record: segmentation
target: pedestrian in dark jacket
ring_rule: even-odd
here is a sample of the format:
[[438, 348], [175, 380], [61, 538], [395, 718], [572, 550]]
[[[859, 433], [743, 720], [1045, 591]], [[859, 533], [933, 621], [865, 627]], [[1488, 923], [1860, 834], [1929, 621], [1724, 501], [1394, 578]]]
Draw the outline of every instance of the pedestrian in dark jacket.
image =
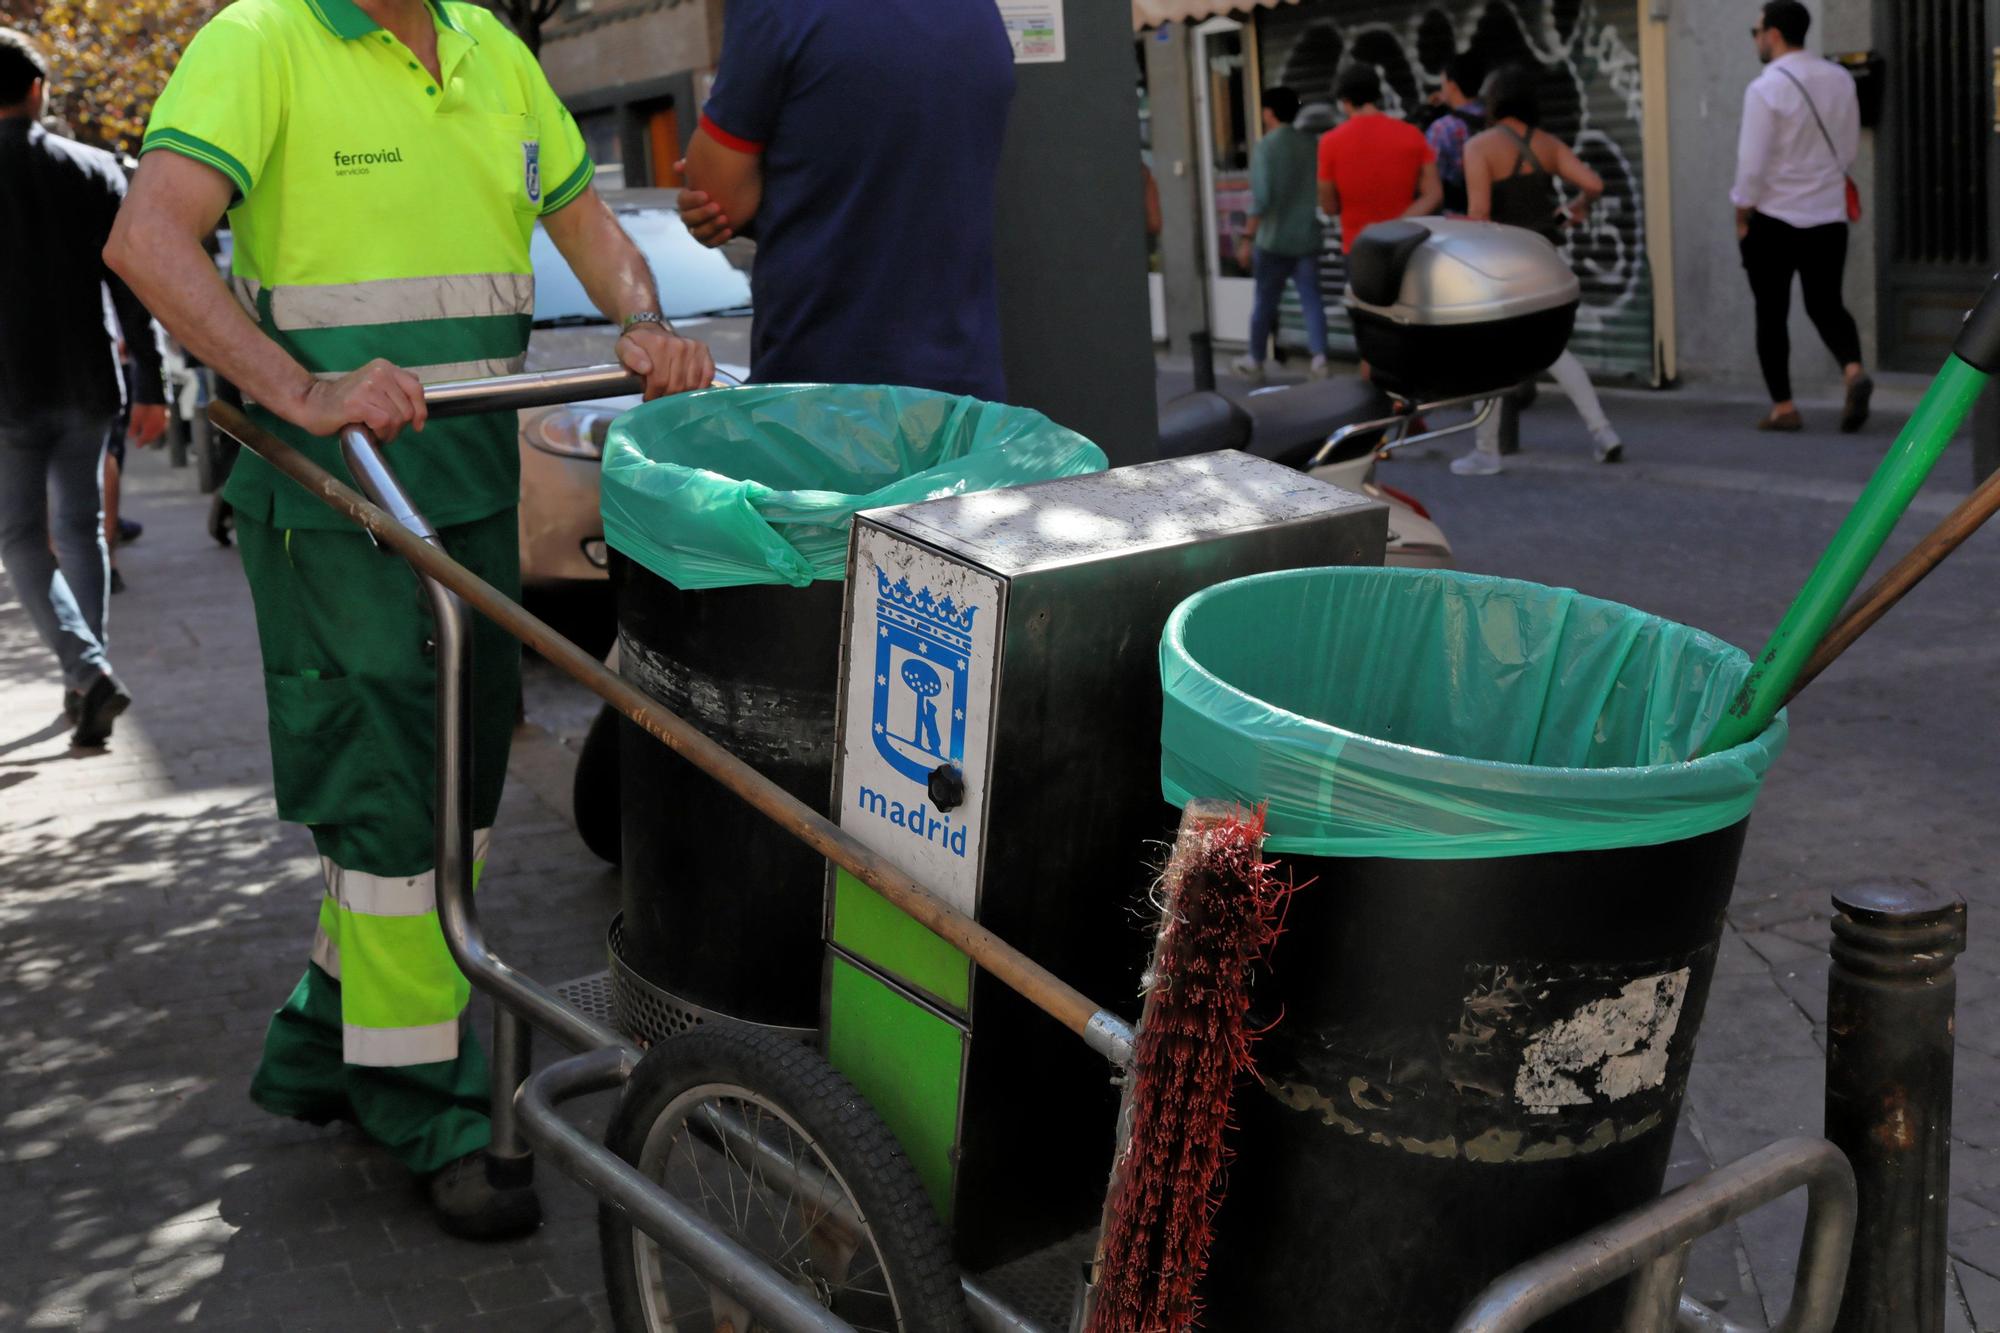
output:
[[39, 124], [48, 85], [46, 60], [24, 34], [0, 27], [0, 235], [0, 560], [33, 622], [62, 664], [65, 715], [75, 724], [74, 744], [101, 746], [131, 697], [113, 672], [106, 648], [108, 553], [102, 526], [101, 466], [125, 396], [115, 331], [107, 318], [105, 290], [138, 370], [127, 438], [142, 446], [158, 439], [166, 427], [160, 353], [148, 312], [100, 259], [126, 188], [125, 175], [111, 154], [50, 134]]

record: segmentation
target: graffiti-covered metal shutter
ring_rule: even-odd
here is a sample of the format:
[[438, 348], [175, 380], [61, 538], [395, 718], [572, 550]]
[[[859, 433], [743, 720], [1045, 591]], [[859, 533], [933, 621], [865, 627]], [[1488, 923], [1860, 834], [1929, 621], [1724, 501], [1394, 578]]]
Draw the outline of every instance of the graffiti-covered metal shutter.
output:
[[[1542, 69], [1545, 128], [1565, 139], [1605, 180], [1606, 192], [1584, 227], [1572, 233], [1565, 250], [1582, 283], [1583, 295], [1572, 349], [1596, 375], [1651, 380], [1654, 374], [1652, 288], [1645, 247], [1638, 5], [1580, 0], [1308, 0], [1299, 6], [1257, 14], [1259, 64], [1263, 86], [1288, 85], [1308, 104], [1301, 123], [1329, 122], [1337, 72], [1350, 60], [1373, 64], [1383, 77], [1385, 112], [1413, 117], [1439, 83], [1445, 65], [1458, 51], [1470, 48], [1486, 58], [1490, 69], [1521, 62]], [[1335, 345], [1351, 348], [1351, 336], [1338, 301], [1346, 279], [1338, 247], [1331, 234], [1321, 273]], [[1295, 339], [1300, 327], [1295, 302], [1288, 301], [1284, 326]]]

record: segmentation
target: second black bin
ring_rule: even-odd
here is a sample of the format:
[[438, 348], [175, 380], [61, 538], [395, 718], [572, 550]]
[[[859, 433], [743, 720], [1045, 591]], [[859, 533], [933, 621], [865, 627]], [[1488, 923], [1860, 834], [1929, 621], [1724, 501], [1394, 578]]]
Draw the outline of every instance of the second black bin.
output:
[[[1499, 1274], [1655, 1196], [1662, 1184], [1752, 800], [1784, 737], [1782, 720], [1756, 742], [1688, 763], [1746, 672], [1743, 654], [1697, 631], [1565, 590], [1439, 571], [1332, 569], [1275, 574], [1218, 586], [1181, 605], [1163, 641], [1163, 783], [1169, 799], [1220, 798], [1267, 807], [1268, 849], [1296, 885], [1283, 936], [1253, 990], [1261, 1087], [1243, 1090], [1207, 1294], [1214, 1327], [1431, 1333], [1445, 1328]], [[1622, 1290], [1541, 1326], [1581, 1331], [1616, 1327]]]
[[[692, 1020], [705, 1011], [759, 1024], [807, 1030], [817, 1026], [820, 957], [819, 904], [825, 861], [668, 747], [627, 725], [620, 746], [624, 884], [618, 957], [622, 966], [648, 983], [664, 1013], [652, 1016], [654, 1027]], [[818, 813], [825, 814], [830, 795], [843, 585], [825, 580], [800, 588], [766, 585], [685, 591], [627, 559], [616, 557], [620, 674]]]

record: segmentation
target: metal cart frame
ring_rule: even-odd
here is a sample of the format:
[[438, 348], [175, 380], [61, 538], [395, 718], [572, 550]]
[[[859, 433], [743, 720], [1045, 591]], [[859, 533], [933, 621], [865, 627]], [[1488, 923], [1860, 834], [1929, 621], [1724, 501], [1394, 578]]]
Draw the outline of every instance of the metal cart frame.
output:
[[[624, 1086], [641, 1057], [634, 1043], [500, 959], [487, 944], [474, 906], [471, 800], [471, 612], [478, 609], [801, 841], [847, 870], [1070, 1030], [1121, 1072], [1131, 1064], [1133, 1029], [957, 911], [444, 555], [437, 531], [411, 502], [368, 429], [350, 426], [340, 434], [341, 452], [365, 499], [224, 402], [209, 409], [214, 423], [405, 558], [426, 592], [436, 621], [436, 905], [444, 939], [466, 978], [494, 1001], [492, 1153], [528, 1172], [537, 1151], [778, 1333], [835, 1333], [849, 1328], [754, 1255], [562, 1116], [563, 1102]], [[1687, 1248], [1701, 1235], [1804, 1184], [1813, 1192], [1796, 1301], [1778, 1333], [1827, 1333], [1837, 1308], [1854, 1227], [1854, 1180], [1843, 1156], [1821, 1140], [1788, 1140], [1710, 1175], [1525, 1266], [1494, 1284], [1458, 1325], [1462, 1333], [1507, 1333], [1631, 1273], [1641, 1273], [1626, 1333], [1665, 1333], [1679, 1329], [1748, 1333], [1693, 1304], [1677, 1305]], [[636, 393], [640, 382], [618, 366], [431, 385], [425, 391], [431, 414], [442, 418]], [[964, 1288], [975, 1327], [1020, 1333], [1039, 1329], [968, 1279]], [[576, 1053], [531, 1073], [531, 1032], [538, 1028]]]

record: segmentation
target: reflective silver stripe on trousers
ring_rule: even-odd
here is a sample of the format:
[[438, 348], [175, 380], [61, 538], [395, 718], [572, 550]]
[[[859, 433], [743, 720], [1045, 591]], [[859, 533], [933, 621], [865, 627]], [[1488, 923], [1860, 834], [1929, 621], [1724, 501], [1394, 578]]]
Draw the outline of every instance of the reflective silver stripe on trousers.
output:
[[343, 1024], [343, 1063], [379, 1067], [397, 1067], [454, 1060], [458, 1054], [460, 1022], [455, 1019], [439, 1023], [408, 1028], [369, 1028]]
[[[274, 326], [284, 331], [437, 320], [533, 314], [535, 282], [531, 273], [491, 273], [377, 280], [343, 284], [271, 286], [270, 311]], [[231, 278], [231, 285], [239, 301], [256, 317], [262, 286], [246, 278]]]
[[[330, 858], [321, 857], [326, 891], [342, 909], [362, 915], [390, 917], [423, 915], [435, 910], [435, 871], [428, 870], [412, 876], [381, 876], [339, 867]], [[488, 855], [492, 832], [491, 827], [475, 830], [473, 854], [475, 867], [482, 864]], [[330, 974], [337, 976], [338, 972], [329, 967]]]

